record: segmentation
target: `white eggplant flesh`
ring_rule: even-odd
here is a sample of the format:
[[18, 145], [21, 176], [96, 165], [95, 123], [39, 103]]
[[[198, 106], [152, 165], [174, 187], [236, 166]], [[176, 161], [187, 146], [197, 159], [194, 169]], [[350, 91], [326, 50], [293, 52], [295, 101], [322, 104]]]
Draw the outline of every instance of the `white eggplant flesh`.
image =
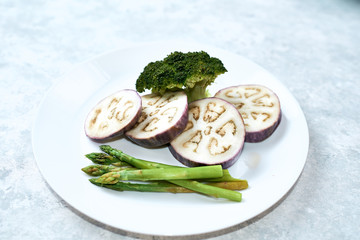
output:
[[182, 91], [177, 91], [173, 92], [167, 92], [162, 95], [153, 93], [142, 96], [142, 111], [141, 116], [135, 126], [130, 130], [126, 132], [126, 136], [132, 141], [137, 144], [144, 147], [158, 147], [167, 144], [184, 130], [187, 123], [188, 115], [188, 106], [186, 94]]
[[240, 85], [226, 88], [219, 91], [215, 94], [215, 97], [221, 98], [233, 104], [241, 114], [245, 124], [246, 132], [246, 136], [245, 141], [254, 143], [263, 141], [272, 135], [277, 128], [281, 121], [281, 108], [279, 98], [273, 91], [266, 87], [261, 85]]
[[101, 142], [117, 138], [123, 135], [128, 130], [133, 127], [141, 115], [142, 104], [140, 95], [136, 91], [129, 89], [125, 89], [116, 92], [108, 96], [96, 104], [96, 106], [91, 110], [86, 119], [84, 127], [86, 135], [92, 140]]
[[169, 150], [176, 159], [186, 166], [193, 167], [205, 165], [216, 165], [220, 164], [223, 168], [227, 168], [233, 165], [238, 159], [243, 149], [245, 137], [245, 128], [243, 120], [240, 114], [234, 106], [226, 101], [218, 98], [204, 98], [190, 103], [188, 113], [188, 122], [186, 127], [182, 133], [170, 142]]

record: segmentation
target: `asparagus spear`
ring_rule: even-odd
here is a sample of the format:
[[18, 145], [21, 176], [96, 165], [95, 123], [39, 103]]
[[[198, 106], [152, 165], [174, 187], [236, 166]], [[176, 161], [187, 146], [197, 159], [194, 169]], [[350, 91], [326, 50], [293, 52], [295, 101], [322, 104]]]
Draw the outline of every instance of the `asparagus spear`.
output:
[[187, 168], [179, 168], [149, 169], [127, 170], [123, 170], [115, 172], [110, 172], [103, 175], [96, 180], [96, 182], [104, 184], [114, 184], [121, 180], [149, 181], [154, 180], [163, 180], [186, 179], [193, 179], [210, 178], [214, 178], [221, 177], [223, 174], [221, 165], [213, 165], [215, 166], [210, 166]]
[[[92, 178], [94, 179], [89, 179], [90, 182], [98, 186], [107, 188], [118, 191], [129, 191], [152, 192], [159, 192], [182, 193], [195, 193], [191, 190], [165, 181], [158, 182], [154, 182], [143, 184], [134, 183], [126, 182], [118, 182], [114, 184], [104, 184], [98, 183], [96, 178]], [[209, 185], [214, 185], [223, 188], [233, 190], [242, 190], [247, 188], [247, 182], [242, 182], [227, 182], [213, 183], [209, 183]]]
[[90, 153], [85, 155], [88, 159], [92, 161], [93, 163], [98, 164], [110, 165], [111, 164], [118, 167], [125, 166], [132, 166], [127, 163], [123, 161], [122, 161], [116, 157], [109, 155], [105, 153]]
[[223, 176], [219, 178], [203, 179], [203, 181], [210, 182], [248, 182], [245, 180], [232, 177], [228, 170], [229, 169], [223, 169]]
[[[91, 153], [86, 155], [87, 159], [88, 158], [95, 163], [97, 163], [101, 164], [101, 162], [107, 162], [102, 164], [111, 164], [115, 166], [133, 166], [128, 163], [125, 162], [114, 156], [109, 155], [105, 153]], [[210, 179], [206, 179], [206, 181], [216, 182], [220, 182], [224, 181], [228, 182], [233, 181], [246, 181], [244, 180], [232, 177], [229, 172], [228, 169], [223, 169], [223, 176], [219, 178]], [[144, 165], [141, 165], [147, 167], [162, 168], [171, 167], [182, 168], [181, 166], [177, 166], [164, 164], [145, 160], [141, 160]], [[123, 152], [123, 157], [131, 157], [124, 153]], [[106, 161], [103, 160], [106, 159]]]
[[91, 176], [100, 176], [106, 173], [111, 172], [115, 172], [123, 170], [134, 170], [137, 168], [125, 167], [119, 167], [108, 165], [90, 165], [80, 169], [84, 172]]
[[[240, 202], [242, 198], [242, 194], [240, 192], [228, 190], [213, 186], [200, 183], [196, 181], [188, 180], [169, 180], [171, 183], [187, 188], [191, 190], [211, 196], [218, 198], [224, 198], [229, 200], [236, 201]], [[106, 145], [101, 145], [100, 149], [105, 152], [112, 156], [115, 156], [121, 160], [126, 162], [135, 167], [140, 168], [149, 169], [156, 168], [156, 166], [160, 166], [154, 163], [150, 164], [143, 160], [132, 157], [126, 154], [119, 150], [115, 149], [110, 146]], [[162, 168], [170, 168], [162, 163]]]
[[245, 180], [237, 180], [239, 181], [235, 181], [225, 182], [227, 181], [221, 182], [209, 182], [204, 184], [209, 185], [216, 187], [223, 188], [223, 189], [236, 190], [243, 190], [248, 188], [248, 182]]
[[[203, 179], [202, 181], [208, 182], [206, 184], [214, 186], [232, 190], [242, 190], [247, 188], [248, 184], [246, 180], [237, 179], [232, 177], [229, 174], [228, 176], [224, 176], [219, 178]], [[117, 172], [123, 170], [134, 170], [137, 168], [125, 167], [117, 167], [109, 165], [90, 165], [81, 169], [86, 173], [91, 176], [100, 176], [106, 173], [111, 172]], [[164, 182], [163, 182], [161, 186], [161, 187], [166, 186], [175, 186], [178, 188], [182, 188], [176, 185]], [[228, 179], [228, 181], [217, 181], [220, 179]], [[177, 192], [184, 192], [184, 190], [180, 190]], [[194, 191], [188, 190], [188, 192], [192, 192]], [[224, 174], [227, 171], [223, 171]], [[95, 181], [93, 178], [91, 181]]]

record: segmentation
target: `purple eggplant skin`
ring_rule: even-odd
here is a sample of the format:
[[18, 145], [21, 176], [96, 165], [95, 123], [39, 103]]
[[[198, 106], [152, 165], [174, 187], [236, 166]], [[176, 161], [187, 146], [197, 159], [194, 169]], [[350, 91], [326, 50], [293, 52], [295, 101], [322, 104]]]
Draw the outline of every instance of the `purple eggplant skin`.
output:
[[125, 135], [128, 139], [137, 144], [144, 147], [151, 148], [159, 147], [167, 144], [181, 133], [185, 128], [187, 124], [188, 120], [188, 106], [186, 105], [180, 119], [171, 127], [164, 131], [150, 138], [146, 138], [142, 139], [133, 137], [129, 134], [125, 133]]
[[[135, 91], [131, 89], [124, 89], [119, 91], [130, 91], [135, 92], [137, 96], [140, 104], [138, 109], [132, 120], [123, 128], [122, 128], [115, 132], [107, 136], [103, 137], [94, 137], [89, 135], [86, 128], [86, 124], [84, 124], [84, 127], [85, 135], [94, 142], [103, 143], [116, 140], [122, 137], [123, 137], [124, 133], [132, 128], [137, 122], [141, 115], [142, 105], [141, 100], [141, 96]], [[96, 105], [89, 113], [86, 118], [87, 120], [89, 116], [91, 114], [92, 110], [96, 108]], [[98, 104], [108, 98], [108, 96], [100, 100]]]
[[282, 116], [282, 112], [280, 110], [279, 114], [278, 119], [271, 127], [258, 131], [250, 132], [246, 131], [245, 140], [245, 142], [254, 143], [258, 143], [263, 141], [270, 137], [272, 135], [279, 125], [281, 121]]
[[236, 163], [241, 154], [244, 147], [244, 141], [242, 145], [236, 154], [230, 158], [225, 160], [222, 162], [211, 164], [207, 164], [193, 161], [183, 156], [179, 152], [175, 150], [171, 144], [168, 147], [170, 151], [174, 157], [175, 158], [184, 165], [188, 167], [197, 167], [202, 166], [217, 165], [221, 165], [223, 169], [226, 169], [230, 167]]

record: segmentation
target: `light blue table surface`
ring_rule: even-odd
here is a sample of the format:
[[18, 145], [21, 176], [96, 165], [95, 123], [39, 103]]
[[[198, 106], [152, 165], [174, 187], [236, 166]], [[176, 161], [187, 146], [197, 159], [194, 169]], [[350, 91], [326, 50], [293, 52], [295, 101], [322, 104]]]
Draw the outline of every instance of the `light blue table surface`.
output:
[[72, 0], [56, 1], [34, 0], [13, 1], [1, 0], [0, 5], [0, 224], [0, 239], [130, 239], [139, 238], [158, 239], [162, 237], [140, 236], [125, 232], [114, 232], [95, 224], [78, 214], [52, 192], [38, 170], [32, 149], [31, 133], [38, 106], [48, 90], [56, 83], [58, 77], [71, 70], [74, 65], [103, 53], [135, 43], [169, 40], [192, 40], [234, 52], [254, 61], [272, 73], [288, 88], [298, 101], [306, 117], [310, 135], [310, 146], [306, 165], [298, 182], [288, 196], [276, 207], [246, 224], [211, 235], [195, 236], [200, 238], [236, 240], [241, 239], [359, 239], [360, 231], [360, 44], [360, 1], [352, 0], [301, 0], [194, 1], [78, 1]]

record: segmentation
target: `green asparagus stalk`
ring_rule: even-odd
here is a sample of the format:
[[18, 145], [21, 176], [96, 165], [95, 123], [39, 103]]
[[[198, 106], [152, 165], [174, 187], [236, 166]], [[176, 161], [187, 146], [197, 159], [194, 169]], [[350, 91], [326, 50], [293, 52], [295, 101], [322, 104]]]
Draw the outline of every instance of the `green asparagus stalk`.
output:
[[174, 167], [178, 168], [182, 168], [184, 167], [169, 165], [145, 160], [141, 159], [138, 159], [126, 154], [123, 152], [119, 150], [115, 149], [108, 145], [102, 145], [101, 144], [100, 149], [106, 153], [116, 158], [121, 161], [123, 161], [137, 168], [142, 169], [164, 168], [174, 168]]
[[[190, 180], [169, 180], [169, 182], [189, 189], [200, 193], [218, 198], [224, 198], [229, 200], [241, 202], [242, 198], [242, 194], [240, 192], [224, 189], [217, 187], [200, 183], [196, 181]], [[141, 160], [128, 155], [119, 150], [115, 149], [107, 145], [103, 145], [99, 147], [103, 151], [112, 156], [114, 156], [121, 160], [126, 162], [131, 165], [138, 168], [147, 169], [152, 169], [157, 167], [155, 166], [160, 166], [153, 163], [149, 164], [148, 161]], [[166, 165], [161, 167], [164, 168], [170, 168]]]
[[104, 184], [114, 184], [122, 180], [146, 181], [157, 180], [164, 180], [187, 179], [191, 179], [214, 178], [221, 177], [223, 174], [221, 165], [216, 165], [212, 166], [208, 166], [189, 168], [179, 168], [149, 169], [127, 170], [123, 170], [115, 172], [110, 172], [103, 175], [96, 180], [96, 182]]
[[118, 167], [127, 166], [132, 166], [127, 163], [113, 156], [109, 155], [105, 153], [91, 153], [84, 155], [95, 164], [113, 165]]
[[[109, 155], [105, 153], [91, 153], [86, 155], [89, 159], [95, 163], [97, 163], [101, 164], [101, 162], [107, 162], [103, 164], [111, 164], [115, 166], [132, 166], [132, 165], [123, 161], [116, 157]], [[232, 177], [227, 169], [223, 169], [223, 176], [219, 178], [211, 179], [206, 179], [206, 181], [216, 182], [220, 182], [224, 181], [228, 182], [233, 181], [245, 181], [240, 179]], [[181, 166], [177, 166], [164, 164], [145, 160], [142, 160], [143, 167], [148, 168], [162, 168], [173, 167], [182, 168]], [[123, 157], [131, 157], [124, 153], [123, 152]], [[106, 159], [106, 161], [103, 160]]]
[[203, 179], [203, 181], [210, 182], [246, 182], [246, 180], [236, 178], [232, 177], [228, 170], [229, 169], [223, 169], [223, 176], [219, 178]]
[[123, 170], [134, 170], [137, 168], [127, 167], [128, 166], [123, 167], [119, 167], [108, 165], [90, 165], [81, 169], [82, 171], [91, 176], [100, 176], [106, 173], [113, 172], [117, 172]]
[[243, 190], [248, 188], [248, 182], [245, 180], [237, 180], [239, 181], [235, 181], [225, 182], [227, 181], [221, 182], [209, 182], [205, 184], [221, 188], [232, 190]]
[[[214, 186], [232, 190], [242, 190], [247, 188], [248, 184], [246, 180], [242, 180], [226, 176], [225, 176], [218, 178], [203, 179], [200, 181], [204, 181], [207, 182], [206, 184]], [[91, 176], [100, 176], [110, 172], [117, 172], [123, 170], [136, 170], [136, 168], [126, 167], [117, 167], [109, 165], [90, 165], [83, 168], [82, 169], [85, 173]], [[162, 186], [166, 185], [180, 187], [176, 185], [164, 182], [161, 186]], [[225, 181], [217, 181], [220, 179], [227, 179], [228, 177], [228, 181], [224, 180]], [[188, 190], [189, 192], [193, 192], [194, 191]], [[223, 171], [224, 174], [227, 171]], [[182, 190], [178, 192], [183, 192], [183, 190]]]
[[118, 191], [130, 191], [151, 192], [160, 192], [181, 193], [193, 193], [194, 191], [166, 182], [163, 181], [159, 182], [154, 182], [143, 184], [134, 183], [126, 182], [118, 182], [114, 184], [102, 184], [97, 182], [97, 179], [90, 179], [90, 182], [96, 185]]
[[[97, 182], [97, 178], [92, 178], [94, 179], [89, 179], [90, 182], [98, 186], [107, 188], [118, 191], [129, 191], [152, 192], [159, 192], [182, 193], [195, 193], [191, 190], [165, 181], [146, 183], [147, 184], [142, 184], [127, 182], [118, 182], [114, 184], [102, 184]], [[247, 188], [247, 181], [243, 182], [229, 182], [213, 183], [209, 183], [209, 186], [213, 184], [217, 187], [233, 190], [242, 190]]]

